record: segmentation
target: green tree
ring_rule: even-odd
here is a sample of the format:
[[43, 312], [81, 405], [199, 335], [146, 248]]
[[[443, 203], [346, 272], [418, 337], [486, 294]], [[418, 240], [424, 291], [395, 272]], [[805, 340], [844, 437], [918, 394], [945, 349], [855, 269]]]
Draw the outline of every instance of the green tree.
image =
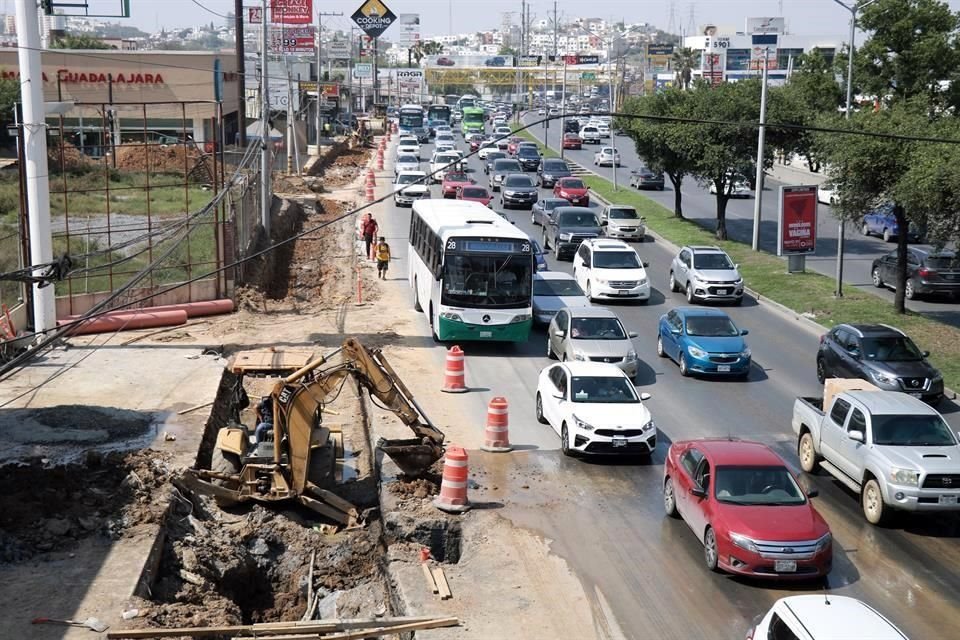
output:
[[59, 38], [51, 44], [51, 48], [56, 49], [85, 49], [89, 50], [94, 49], [110, 49], [112, 47], [99, 38], [93, 36], [82, 34], [80, 35], [68, 34], [62, 38]]
[[7, 130], [7, 125], [15, 123], [14, 111], [16, 103], [20, 102], [20, 82], [13, 78], [0, 78], [0, 144], [5, 146], [10, 142], [11, 138]]
[[411, 47], [410, 51], [418, 66], [425, 56], [432, 55], [440, 55], [443, 51], [443, 46], [441, 43], [434, 41], [425, 41], [419, 40]]
[[518, 56], [519, 54], [518, 50], [506, 45], [502, 45], [497, 55], [506, 56]]
[[[697, 158], [691, 154], [696, 147], [691, 137], [694, 129], [686, 124], [637, 117], [618, 121], [619, 125], [635, 143], [637, 153], [653, 171], [662, 171], [669, 178], [674, 190], [674, 212], [676, 217], [683, 218], [681, 188], [683, 180], [692, 170]], [[675, 87], [654, 94], [626, 100], [622, 110], [626, 113], [635, 116], [678, 117], [688, 115], [692, 98], [690, 93]]]
[[677, 80], [682, 89], [686, 89], [690, 86], [692, 78], [692, 72], [694, 68], [699, 66], [699, 54], [690, 48], [684, 47], [679, 47], [674, 50], [672, 60], [673, 70], [675, 71]]

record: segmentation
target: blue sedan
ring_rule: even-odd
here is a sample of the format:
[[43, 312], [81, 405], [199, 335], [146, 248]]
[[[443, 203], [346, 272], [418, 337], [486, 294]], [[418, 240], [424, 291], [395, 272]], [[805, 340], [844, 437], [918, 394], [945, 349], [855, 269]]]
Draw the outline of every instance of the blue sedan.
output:
[[750, 370], [751, 353], [743, 338], [749, 331], [739, 329], [723, 310], [695, 307], [679, 307], [660, 317], [658, 329], [657, 354], [661, 357], [668, 357], [678, 363], [681, 375], [710, 374], [747, 378]]

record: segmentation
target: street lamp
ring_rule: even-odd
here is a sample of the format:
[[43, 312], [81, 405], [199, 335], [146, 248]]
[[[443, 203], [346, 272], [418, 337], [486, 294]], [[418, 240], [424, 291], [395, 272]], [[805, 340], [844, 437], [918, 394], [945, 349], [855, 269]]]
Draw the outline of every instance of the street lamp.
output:
[[[850, 32], [848, 48], [848, 67], [847, 74], [845, 119], [849, 119], [852, 106], [852, 79], [854, 56], [854, 47], [857, 12], [876, 2], [878, 0], [867, 0], [863, 2], [856, 2], [852, 5], [848, 5], [840, 0], [832, 0], [837, 4], [850, 12]], [[845, 229], [843, 219], [839, 224], [837, 254], [836, 277], [836, 290], [835, 295], [839, 298], [843, 297], [843, 265]]]

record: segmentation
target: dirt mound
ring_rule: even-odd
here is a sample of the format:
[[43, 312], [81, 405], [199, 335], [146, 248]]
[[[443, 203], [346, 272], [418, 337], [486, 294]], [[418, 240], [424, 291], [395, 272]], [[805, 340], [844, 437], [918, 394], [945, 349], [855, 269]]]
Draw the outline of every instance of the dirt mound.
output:
[[353, 149], [343, 151], [324, 171], [321, 177], [325, 188], [344, 186], [354, 181], [366, 168], [369, 158], [370, 150]]
[[59, 141], [48, 146], [48, 165], [53, 170], [73, 171], [83, 169], [88, 169], [96, 165], [97, 161], [85, 155], [76, 147], [68, 142]]
[[134, 144], [127, 146], [122, 146], [117, 149], [117, 169], [131, 171], [149, 171], [157, 173], [169, 173], [194, 176], [199, 181], [209, 181], [212, 174], [212, 160], [209, 155], [203, 154], [195, 146], [179, 145], [162, 145], [152, 144], [146, 146]]
[[93, 451], [89, 452], [85, 463], [49, 468], [39, 459], [28, 460], [20, 464], [0, 467], [0, 484], [4, 489], [0, 494], [0, 564], [21, 562], [43, 553], [74, 548], [79, 540], [95, 535], [119, 537], [131, 526], [161, 521], [166, 506], [165, 488], [170, 472], [167, 454], [150, 450], [128, 453], [115, 452], [104, 455]]

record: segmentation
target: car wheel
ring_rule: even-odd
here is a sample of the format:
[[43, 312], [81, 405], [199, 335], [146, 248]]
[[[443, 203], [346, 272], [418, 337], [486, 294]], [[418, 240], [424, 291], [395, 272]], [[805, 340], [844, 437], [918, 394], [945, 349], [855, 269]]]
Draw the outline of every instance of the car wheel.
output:
[[665, 187], [664, 186], [660, 186], [656, 188], [658, 189], [656, 190], [660, 191], [664, 191]]
[[882, 524], [886, 517], [886, 511], [881, 490], [879, 484], [876, 479], [871, 478], [864, 484], [861, 498], [863, 513], [868, 522], [874, 525]]
[[734, 300], [732, 304], [735, 306], [742, 306], [743, 302], [743, 296], [740, 296]]
[[544, 424], [548, 424], [547, 420], [544, 416], [543, 411], [541, 394], [537, 391], [536, 398], [536, 403], [535, 407], [536, 413], [536, 417], [539, 423]]
[[560, 248], [558, 243], [554, 247], [554, 258], [558, 261], [562, 260], [561, 259]]
[[879, 268], [874, 268], [872, 272], [872, 282], [874, 286], [881, 289], [884, 285], [880, 272]]
[[592, 294], [590, 281], [589, 283], [589, 280], [586, 284], [585, 289], [585, 294], [589, 301], [592, 302], [594, 301]]
[[419, 300], [418, 291], [417, 281], [415, 277], [414, 282], [414, 309], [418, 312], [422, 312], [423, 310]]
[[656, 350], [657, 355], [662, 358], [667, 356], [664, 350], [662, 340], [662, 336], [658, 335]]
[[861, 230], [863, 236], [868, 236], [870, 235], [869, 231], [869, 227], [867, 223], [863, 223]]
[[801, 464], [801, 468], [804, 472], [812, 474], [816, 470], [818, 462], [812, 435], [808, 432], [803, 434], [799, 442], [798, 453]]
[[671, 478], [667, 477], [664, 483], [663, 492], [663, 499], [664, 509], [667, 516], [674, 518], [678, 517], [679, 513], [676, 507], [676, 498], [673, 484]]
[[715, 533], [712, 528], [708, 527], [704, 534], [704, 558], [707, 568], [711, 571], [717, 571], [719, 557]]
[[[548, 336], [546, 342], [546, 350], [548, 359], [552, 360], [556, 360], [557, 358], [556, 354], [554, 353], [549, 335]], [[548, 327], [548, 333], [549, 331], [549, 325]]]
[[681, 353], [678, 360], [679, 370], [682, 377], [688, 377], [690, 374], [686, 361], [685, 355]]
[[531, 223], [533, 226], [537, 226], [536, 218], [534, 213], [531, 210]]
[[693, 304], [695, 302], [695, 298], [693, 290], [692, 285], [688, 282], [686, 286], [686, 299], [689, 304]]
[[671, 271], [669, 277], [669, 290], [672, 292], [676, 292], [678, 289], [676, 280], [673, 271]]
[[827, 377], [826, 367], [825, 363], [822, 357], [818, 357], [816, 363], [816, 373], [819, 384], [823, 384], [828, 376]]
[[890, 242], [892, 238], [892, 234], [891, 234], [889, 229], [884, 229], [883, 232], [883, 241], [886, 242]]
[[904, 293], [906, 299], [911, 300], [915, 299], [916, 295], [915, 285], [912, 279], [908, 279], [905, 284]]
[[571, 449], [569, 445], [569, 441], [568, 428], [566, 423], [563, 423], [561, 430], [561, 451], [564, 456], [572, 456]]

